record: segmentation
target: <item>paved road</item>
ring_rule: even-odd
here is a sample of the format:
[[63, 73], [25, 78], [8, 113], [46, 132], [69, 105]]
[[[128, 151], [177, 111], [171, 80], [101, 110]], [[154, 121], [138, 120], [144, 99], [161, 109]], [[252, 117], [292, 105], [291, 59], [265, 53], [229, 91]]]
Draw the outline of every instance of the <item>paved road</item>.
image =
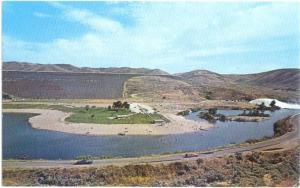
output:
[[110, 165], [116, 165], [120, 166], [132, 164], [151, 164], [164, 163], [164, 164], [172, 162], [181, 161], [195, 160], [199, 158], [218, 157], [229, 155], [237, 152], [254, 151], [259, 151], [279, 149], [286, 149], [298, 145], [300, 140], [299, 135], [300, 117], [300, 113], [291, 117], [288, 121], [294, 124], [295, 130], [291, 132], [285, 134], [285, 135], [254, 144], [246, 144], [238, 146], [234, 146], [218, 149], [206, 150], [208, 151], [194, 152], [199, 154], [199, 157], [188, 158], [184, 158], [184, 154], [177, 154], [156, 156], [133, 158], [108, 159], [94, 160], [93, 165], [73, 165], [75, 160], [18, 160], [5, 160], [1, 163], [4, 169], [15, 168], [71, 168], [94, 167], [102, 167]]

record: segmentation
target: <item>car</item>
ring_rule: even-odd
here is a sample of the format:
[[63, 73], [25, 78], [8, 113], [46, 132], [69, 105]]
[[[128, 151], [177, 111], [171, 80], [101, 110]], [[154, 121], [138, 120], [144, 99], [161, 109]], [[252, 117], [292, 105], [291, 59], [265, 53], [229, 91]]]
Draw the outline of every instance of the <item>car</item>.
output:
[[91, 164], [94, 162], [91, 160], [81, 160], [77, 161], [73, 164], [76, 165], [80, 165]]
[[195, 153], [186, 153], [184, 156], [184, 158], [187, 158], [198, 157], [199, 155]]

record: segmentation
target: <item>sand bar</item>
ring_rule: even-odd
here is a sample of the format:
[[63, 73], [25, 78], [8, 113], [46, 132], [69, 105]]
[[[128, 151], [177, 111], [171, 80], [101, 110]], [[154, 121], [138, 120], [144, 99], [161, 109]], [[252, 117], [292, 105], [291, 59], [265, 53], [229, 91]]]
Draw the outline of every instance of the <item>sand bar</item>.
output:
[[162, 114], [171, 121], [162, 126], [157, 124], [98, 124], [82, 123], [78, 123], [64, 122], [65, 118], [71, 115], [71, 113], [67, 113], [60, 111], [56, 110], [38, 109], [3, 109], [3, 113], [34, 113], [39, 115], [30, 118], [29, 121], [33, 128], [49, 130], [76, 134], [93, 135], [117, 135], [120, 133], [125, 133], [125, 135], [161, 135], [178, 134], [195, 132], [202, 131], [201, 129], [207, 129], [212, 127], [213, 125], [209, 123], [201, 122], [197, 122], [190, 120], [185, 119], [184, 117], [171, 114]]

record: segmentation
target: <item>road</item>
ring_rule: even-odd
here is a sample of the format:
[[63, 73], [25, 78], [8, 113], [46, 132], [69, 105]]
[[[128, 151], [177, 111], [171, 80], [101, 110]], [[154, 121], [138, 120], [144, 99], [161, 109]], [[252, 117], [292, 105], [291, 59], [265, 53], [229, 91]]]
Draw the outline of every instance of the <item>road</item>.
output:
[[294, 124], [295, 129], [291, 132], [286, 133], [285, 135], [267, 140], [260, 142], [252, 144], [244, 144], [237, 146], [225, 147], [223, 148], [197, 152], [192, 152], [200, 155], [198, 157], [188, 158], [184, 158], [184, 153], [177, 154], [163, 155], [151, 156], [147, 157], [129, 158], [122, 158], [106, 159], [94, 160], [93, 165], [72, 165], [76, 160], [3, 160], [2, 165], [3, 169], [24, 168], [73, 168], [96, 167], [102, 167], [112, 165], [122, 166], [126, 165], [145, 164], [155, 164], [162, 163], [166, 164], [168, 163], [182, 161], [195, 160], [201, 158], [216, 157], [220, 157], [225, 156], [239, 152], [252, 151], [262, 151], [286, 149], [297, 146], [299, 143], [299, 130], [300, 114], [298, 114], [290, 117], [289, 122]]

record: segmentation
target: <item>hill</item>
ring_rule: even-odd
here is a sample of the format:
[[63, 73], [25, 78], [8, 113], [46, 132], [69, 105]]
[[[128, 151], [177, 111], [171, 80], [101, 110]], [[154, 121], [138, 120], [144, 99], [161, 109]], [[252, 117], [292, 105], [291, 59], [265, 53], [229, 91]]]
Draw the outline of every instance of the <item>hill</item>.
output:
[[14, 62], [5, 62], [3, 65], [3, 91], [11, 95], [24, 98], [118, 98], [123, 96], [130, 98], [146, 99], [150, 101], [156, 100], [189, 101], [193, 102], [205, 99], [246, 100], [250, 100], [258, 98], [276, 98], [285, 101], [300, 101], [299, 85], [300, 79], [300, 69], [281, 69], [265, 72], [253, 74], [220, 74], [205, 70], [198, 70], [172, 75], [158, 69], [134, 68], [123, 67], [119, 68], [98, 68], [78, 67], [66, 64], [53, 64], [49, 65]]
[[136, 68], [125, 67], [99, 68], [94, 68], [84, 67], [80, 68], [69, 64], [36, 64], [24, 62], [20, 62], [13, 61], [9, 62], [3, 62], [3, 66], [2, 67], [4, 71], [17, 71], [38, 72], [65, 72], [86, 73], [105, 73], [126, 74], [137, 74], [156, 75], [168, 75], [168, 73], [158, 69]]
[[175, 74], [181, 77], [194, 85], [202, 86], [207, 85], [215, 86], [235, 84], [244, 84], [256, 86], [261, 86], [268, 87], [276, 89], [283, 89], [298, 90], [300, 81], [300, 69], [277, 69], [279, 70], [274, 70], [260, 73], [239, 75], [240, 74], [220, 74], [212, 72], [205, 70], [195, 70], [190, 72]]
[[300, 69], [277, 69], [279, 70], [274, 70], [260, 73], [239, 75], [240, 74], [220, 74], [212, 72], [205, 70], [196, 70], [184, 73], [176, 74], [188, 83], [192, 84], [194, 86], [202, 89], [204, 97], [208, 98], [217, 99], [246, 99], [248, 100], [257, 98], [264, 97], [276, 98], [284, 100], [294, 100], [299, 101], [299, 97]]
[[261, 86], [277, 89], [295, 90], [293, 91], [299, 90], [300, 78], [300, 69], [279, 69], [271, 71], [254, 74], [238, 75], [233, 75], [231, 78], [237, 83], [244, 83], [252, 85]]
[[127, 80], [125, 84], [124, 96], [127, 98], [132, 98], [136, 100], [140, 99], [144, 101], [177, 101], [180, 99], [181, 102], [188, 101], [196, 101], [204, 98], [199, 95], [199, 91], [197, 87], [195, 87], [188, 83], [176, 77], [156, 76], [136, 76], [138, 77], [133, 77]]

